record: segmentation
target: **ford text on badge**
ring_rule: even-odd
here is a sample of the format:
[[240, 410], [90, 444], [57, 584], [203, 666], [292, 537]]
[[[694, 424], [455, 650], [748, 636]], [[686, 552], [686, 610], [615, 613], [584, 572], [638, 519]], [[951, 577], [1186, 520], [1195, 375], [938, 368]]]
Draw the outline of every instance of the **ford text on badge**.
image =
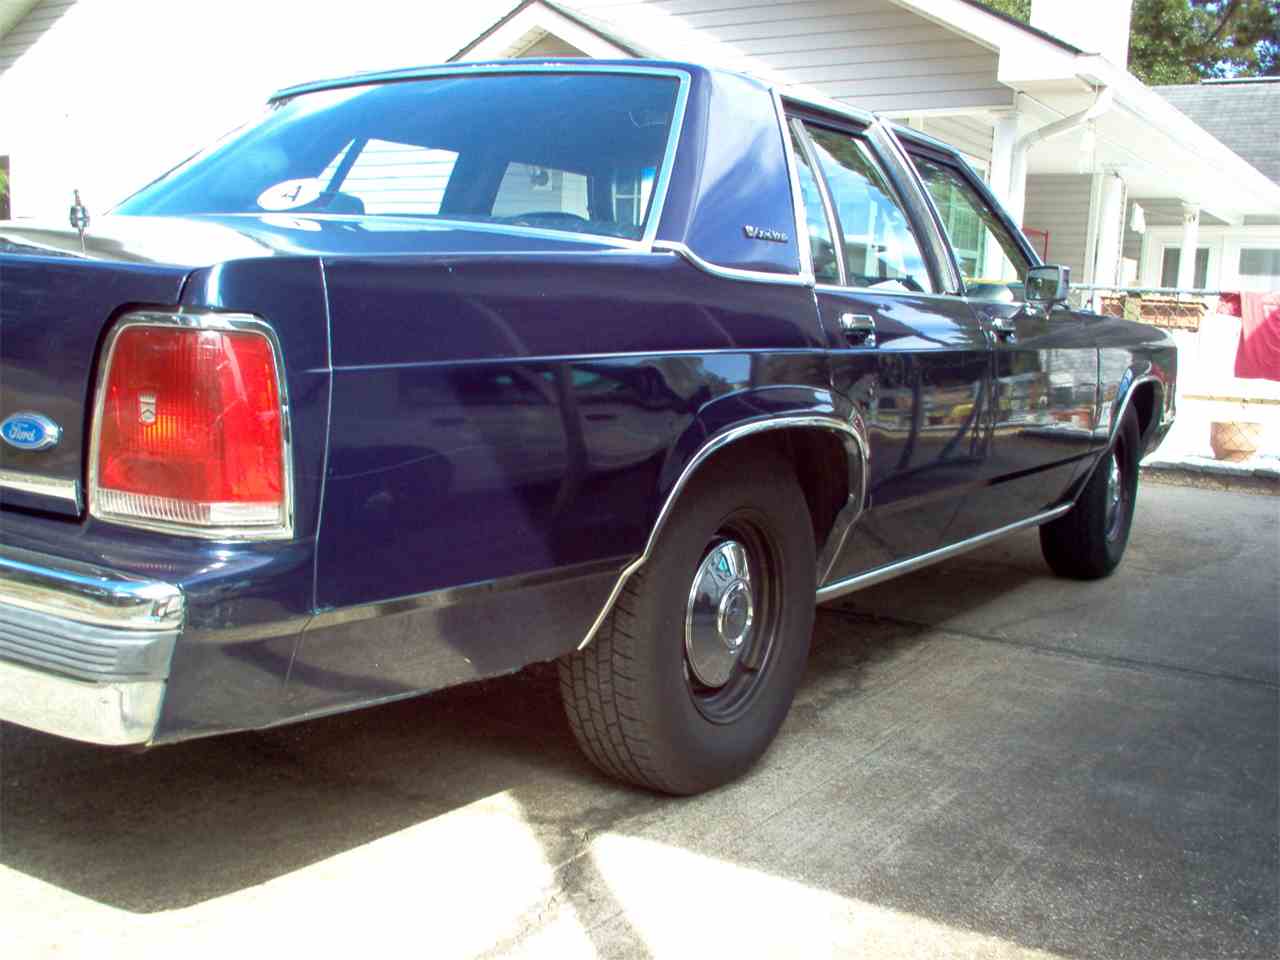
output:
[[12, 414], [0, 424], [0, 437], [11, 446], [24, 451], [39, 451], [54, 447], [60, 439], [61, 429], [55, 422], [40, 414], [28, 412]]

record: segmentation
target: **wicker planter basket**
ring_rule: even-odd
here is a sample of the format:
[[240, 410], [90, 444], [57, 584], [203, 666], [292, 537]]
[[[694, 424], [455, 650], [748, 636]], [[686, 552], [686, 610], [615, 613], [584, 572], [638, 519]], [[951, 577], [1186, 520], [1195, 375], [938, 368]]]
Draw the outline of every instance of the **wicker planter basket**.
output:
[[1247, 460], [1256, 453], [1262, 432], [1262, 424], [1254, 422], [1229, 421], [1210, 423], [1210, 443], [1215, 459], [1236, 462]]

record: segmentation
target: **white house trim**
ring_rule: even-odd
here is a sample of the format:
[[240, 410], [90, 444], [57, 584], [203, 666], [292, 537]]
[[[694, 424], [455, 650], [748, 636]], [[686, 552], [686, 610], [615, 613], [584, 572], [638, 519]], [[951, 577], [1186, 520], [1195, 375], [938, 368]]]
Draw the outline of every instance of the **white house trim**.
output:
[[471, 60], [501, 59], [519, 56], [546, 35], [551, 34], [591, 57], [601, 59], [626, 59], [635, 56], [635, 51], [610, 40], [557, 10], [540, 2], [523, 5], [485, 34], [453, 56], [453, 60], [465, 58]]

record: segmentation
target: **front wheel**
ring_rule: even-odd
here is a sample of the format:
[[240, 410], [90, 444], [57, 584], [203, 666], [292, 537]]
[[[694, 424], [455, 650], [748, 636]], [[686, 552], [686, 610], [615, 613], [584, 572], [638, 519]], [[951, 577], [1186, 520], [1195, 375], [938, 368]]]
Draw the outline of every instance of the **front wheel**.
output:
[[1042, 554], [1057, 575], [1079, 579], [1097, 579], [1110, 575], [1119, 564], [1125, 551], [1136, 504], [1138, 484], [1140, 438], [1136, 415], [1131, 407], [1124, 415], [1111, 448], [1097, 466], [1073, 508], [1060, 518], [1040, 527]]
[[806, 501], [790, 466], [775, 456], [750, 460], [713, 462], [701, 471], [681, 498], [646, 565], [631, 577], [590, 647], [559, 662], [561, 689], [570, 726], [586, 755], [606, 773], [644, 787], [673, 794], [692, 794], [716, 787], [740, 775], [766, 750], [787, 714], [805, 666], [815, 614], [815, 541]]

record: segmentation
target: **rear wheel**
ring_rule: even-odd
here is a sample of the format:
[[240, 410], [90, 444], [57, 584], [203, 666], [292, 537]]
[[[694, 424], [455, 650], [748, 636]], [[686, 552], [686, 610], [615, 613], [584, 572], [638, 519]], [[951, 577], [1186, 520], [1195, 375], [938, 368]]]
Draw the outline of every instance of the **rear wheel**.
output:
[[1136, 414], [1130, 409], [1124, 414], [1111, 449], [1104, 455], [1071, 511], [1056, 520], [1040, 527], [1042, 554], [1057, 575], [1080, 579], [1096, 579], [1110, 575], [1120, 563], [1126, 547], [1137, 499], [1140, 439]]
[[815, 547], [809, 512], [791, 467], [776, 457], [728, 461], [707, 465], [683, 494], [646, 565], [632, 577], [590, 647], [560, 661], [561, 688], [568, 718], [579, 745], [596, 765], [613, 776], [654, 790], [691, 795], [738, 777], [767, 749], [786, 715], [803, 672], [810, 643], [815, 605]]

